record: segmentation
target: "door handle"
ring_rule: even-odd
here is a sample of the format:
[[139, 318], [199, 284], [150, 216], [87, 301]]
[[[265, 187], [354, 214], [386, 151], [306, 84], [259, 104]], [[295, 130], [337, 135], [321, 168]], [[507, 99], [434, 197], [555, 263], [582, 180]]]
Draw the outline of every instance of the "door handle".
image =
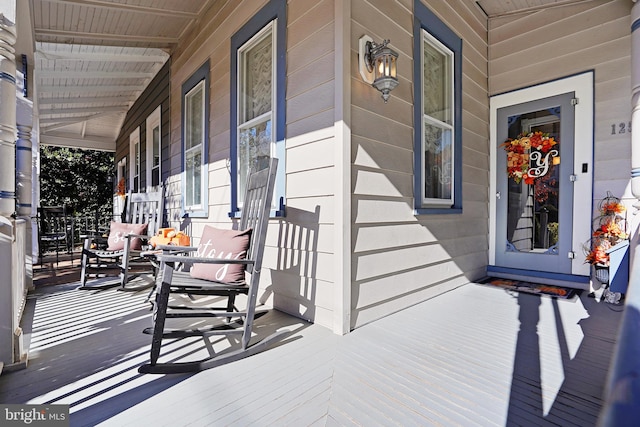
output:
[[500, 192], [496, 192], [496, 198], [499, 199], [501, 198], [501, 194]]

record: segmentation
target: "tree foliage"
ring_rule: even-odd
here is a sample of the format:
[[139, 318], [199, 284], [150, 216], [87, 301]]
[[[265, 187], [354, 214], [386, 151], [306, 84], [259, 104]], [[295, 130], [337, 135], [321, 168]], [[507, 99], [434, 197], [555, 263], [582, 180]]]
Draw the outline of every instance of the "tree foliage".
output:
[[101, 217], [110, 216], [112, 212], [113, 194], [113, 178], [115, 169], [113, 153], [98, 151], [48, 146], [41, 146], [40, 197], [42, 206], [60, 206], [65, 204], [71, 207], [77, 215], [88, 215], [93, 216], [97, 211]]

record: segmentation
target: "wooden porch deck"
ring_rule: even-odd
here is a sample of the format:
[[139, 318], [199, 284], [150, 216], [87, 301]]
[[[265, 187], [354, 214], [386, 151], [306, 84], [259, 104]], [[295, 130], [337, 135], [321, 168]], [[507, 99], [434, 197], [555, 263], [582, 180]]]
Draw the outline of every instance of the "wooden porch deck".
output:
[[[400, 425], [595, 426], [622, 308], [587, 298], [585, 293], [569, 301], [514, 293], [483, 285], [469, 284], [363, 327], [343, 337], [320, 326], [309, 324], [275, 310], [257, 321], [255, 333], [262, 335], [281, 328], [293, 331], [283, 343], [253, 357], [193, 375], [139, 375], [136, 368], [147, 360], [150, 337], [140, 332], [150, 324], [151, 313], [143, 292], [133, 294], [110, 290], [97, 292], [77, 290], [78, 283], [39, 287], [30, 297], [30, 359], [28, 369], [0, 374], [0, 403], [70, 404], [72, 426], [104, 426], [295, 425]], [[172, 358], [204, 351], [202, 341], [179, 341], [170, 344]]]

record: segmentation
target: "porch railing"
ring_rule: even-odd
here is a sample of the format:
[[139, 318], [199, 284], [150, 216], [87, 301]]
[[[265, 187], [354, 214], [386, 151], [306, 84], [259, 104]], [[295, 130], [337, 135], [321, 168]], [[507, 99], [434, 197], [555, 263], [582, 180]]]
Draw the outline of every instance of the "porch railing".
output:
[[3, 365], [13, 365], [22, 362], [25, 356], [23, 343], [22, 332], [19, 326], [26, 301], [28, 283], [26, 279], [26, 268], [16, 268], [16, 266], [27, 266], [26, 250], [27, 228], [27, 223], [24, 219], [10, 220], [5, 217], [0, 216], [0, 264], [0, 283], [4, 284], [0, 288], [0, 325], [8, 326], [0, 329], [0, 372]]
[[74, 246], [81, 245], [85, 236], [92, 234], [102, 234], [108, 232], [110, 227], [110, 221], [118, 219], [113, 216], [105, 215], [101, 216], [96, 214], [97, 215], [75, 215], [72, 217], [73, 237], [72, 241]]
[[[67, 220], [66, 228], [67, 238], [69, 246], [59, 246], [58, 250], [71, 250], [76, 247], [81, 246], [85, 237], [91, 235], [108, 233], [111, 220], [119, 221], [121, 217], [113, 215], [101, 215], [97, 213], [91, 215], [70, 215]], [[41, 219], [38, 215], [35, 220], [38, 227], [39, 236], [43, 227], [51, 229], [53, 228], [46, 225], [42, 223]], [[42, 248], [44, 252], [48, 252], [48, 248]], [[41, 241], [39, 244], [43, 244]]]

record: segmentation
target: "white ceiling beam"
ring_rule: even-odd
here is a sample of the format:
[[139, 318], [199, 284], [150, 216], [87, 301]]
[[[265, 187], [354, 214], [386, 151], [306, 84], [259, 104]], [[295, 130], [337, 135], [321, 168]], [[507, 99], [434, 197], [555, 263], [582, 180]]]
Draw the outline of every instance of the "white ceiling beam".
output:
[[[42, 122], [40, 120], [41, 130], [52, 131], [56, 129], [63, 128], [63, 127], [72, 126], [78, 123], [64, 123], [50, 124], [45, 127]], [[82, 122], [85, 123], [87, 122]]]
[[[101, 118], [107, 116], [112, 116], [120, 113], [114, 112], [106, 112], [83, 116], [69, 117], [59, 118], [42, 118], [38, 120], [41, 126], [45, 131], [49, 131], [56, 128], [95, 119]], [[121, 113], [124, 117], [125, 114]]]
[[[76, 104], [99, 103], [127, 103], [134, 100], [135, 98], [131, 96], [115, 96], [113, 97], [86, 97], [64, 98], [39, 98], [38, 103], [39, 105], [60, 104]], [[62, 89], [61, 92], [65, 92]]]
[[169, 55], [145, 55], [123, 54], [111, 54], [96, 52], [56, 52], [50, 51], [36, 50], [37, 59], [60, 61], [81, 61], [104, 62], [116, 62], [139, 63], [164, 63], [168, 59]]
[[39, 121], [41, 127], [49, 129], [53, 126], [45, 126], [48, 124], [60, 124], [65, 123], [65, 126], [70, 124], [79, 123], [93, 118], [98, 115], [79, 116], [73, 117], [49, 118], [40, 118]]
[[82, 71], [65, 71], [43, 70], [37, 70], [37, 78], [89, 78], [93, 79], [97, 78], [112, 79], [141, 79], [152, 78], [157, 72], [140, 72], [118, 71], [92, 71], [88, 70]]
[[138, 85], [97, 85], [81, 86], [43, 85], [38, 85], [38, 93], [80, 93], [103, 92], [134, 92], [138, 93], [142, 90], [142, 86]]
[[45, 0], [53, 3], [68, 4], [72, 4], [82, 6], [108, 9], [132, 12], [144, 14], [150, 14], [170, 17], [174, 17], [190, 19], [198, 19], [198, 13], [182, 11], [183, 10], [167, 9], [161, 8], [156, 6], [148, 7], [137, 5], [110, 2], [102, 0]]
[[100, 112], [126, 112], [130, 106], [127, 104], [117, 106], [102, 106], [74, 108], [58, 108], [46, 109], [40, 108], [38, 111], [41, 117], [43, 115], [62, 114], [78, 114], [85, 113], [93, 111]]
[[101, 137], [83, 137], [73, 134], [66, 134], [58, 133], [54, 135], [44, 133], [39, 136], [40, 145], [50, 145], [55, 146], [79, 148], [104, 151], [115, 151], [116, 147], [116, 141], [109, 138]]
[[36, 38], [49, 36], [58, 37], [65, 37], [76, 40], [78, 39], [82, 40], [86, 39], [93, 40], [118, 42], [135, 43], [147, 43], [162, 46], [173, 45], [178, 43], [178, 38], [174, 37], [156, 36], [142, 36], [119, 34], [97, 33], [70, 31], [49, 29], [35, 29], [35, 34]]

